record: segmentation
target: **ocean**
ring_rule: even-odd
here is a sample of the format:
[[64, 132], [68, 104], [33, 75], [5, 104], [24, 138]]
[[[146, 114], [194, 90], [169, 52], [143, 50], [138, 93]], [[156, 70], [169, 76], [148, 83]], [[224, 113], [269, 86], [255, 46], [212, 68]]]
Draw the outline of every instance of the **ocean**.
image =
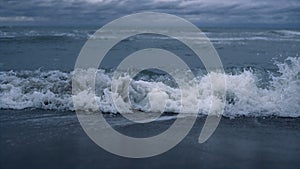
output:
[[[225, 108], [220, 125], [213, 136], [204, 144], [198, 144], [197, 140], [199, 132], [195, 129], [175, 148], [161, 155], [147, 159], [134, 160], [115, 156], [101, 149], [89, 139], [80, 126], [76, 116], [72, 98], [72, 78], [77, 57], [86, 41], [93, 36], [98, 27], [90, 27], [2, 26], [0, 30], [0, 74], [1, 168], [87, 168], [150, 168], [180, 168], [185, 167], [228, 168], [292, 168], [299, 168], [300, 142], [300, 33], [300, 29], [242, 28], [200, 28], [211, 41], [219, 55], [225, 71], [226, 89], [226, 95]], [[177, 41], [164, 36], [148, 34], [132, 36], [122, 41], [107, 54], [103, 64], [97, 69], [96, 82], [96, 97], [97, 107], [85, 102], [86, 95], [82, 97], [80, 110], [88, 109], [96, 113], [104, 113], [107, 121], [118, 130], [134, 136], [152, 136], [167, 129], [180, 111], [181, 95], [177, 84], [169, 74], [154, 69], [142, 71], [132, 79], [125, 75], [117, 81], [120, 86], [129, 88], [129, 96], [131, 108], [127, 110], [131, 115], [136, 109], [147, 113], [165, 112], [158, 120], [150, 123], [140, 125], [124, 120], [118, 112], [110, 97], [113, 72], [119, 62], [132, 52], [147, 48], [159, 48], [169, 50], [183, 58], [191, 68], [195, 76], [192, 82], [182, 78], [183, 82], [191, 86], [190, 94], [196, 94], [197, 99], [190, 101], [199, 103], [198, 119], [196, 123], [196, 128], [201, 127], [204, 119], [209, 112], [211, 99], [215, 99], [209, 91], [211, 87], [211, 79], [218, 79], [218, 73], [207, 73], [203, 65], [198, 63], [193, 59], [191, 51]], [[159, 102], [163, 94], [166, 99], [166, 103], [164, 108], [149, 106], [149, 96], [153, 89], [161, 91], [156, 95], [152, 93], [151, 97]], [[107, 37], [98, 37], [103, 39], [115, 38], [114, 32], [110, 32]], [[184, 74], [186, 70], [176, 70]], [[83, 71], [82, 75], [88, 73]]]
[[[210, 40], [220, 56], [226, 75], [227, 100], [224, 116], [236, 117], [241, 115], [252, 116], [300, 117], [300, 83], [299, 79], [300, 65], [299, 55], [300, 51], [300, 31], [284, 29], [252, 29], [206, 28], [202, 30]], [[1, 27], [0, 36], [1, 45], [0, 72], [0, 109], [23, 109], [68, 110], [74, 110], [71, 95], [71, 79], [77, 57], [82, 47], [89, 37], [97, 30], [93, 27]], [[200, 94], [209, 89], [210, 82], [208, 78], [215, 75], [208, 75], [201, 64], [196, 64], [191, 56], [190, 51], [177, 42], [161, 36], [145, 35], [138, 35], [122, 41], [107, 54], [104, 66], [98, 69], [97, 78], [99, 94], [97, 99], [101, 111], [109, 113], [118, 113], [108, 98], [109, 93], [102, 92], [110, 89], [112, 73], [118, 62], [131, 53], [138, 50], [151, 47], [166, 49], [170, 50], [186, 59], [189, 65], [194, 71], [196, 75], [195, 82], [201, 85], [196, 90], [200, 93], [197, 97], [201, 104], [199, 113], [205, 114], [209, 108], [209, 95]], [[130, 84], [130, 97], [134, 108], [149, 111], [144, 100], [151, 89], [157, 87], [168, 94], [168, 103], [165, 112], [178, 112], [177, 104], [180, 100], [179, 90], [174, 79], [167, 74], [151, 70], [141, 72]], [[124, 85], [130, 79], [120, 79]], [[110, 36], [100, 38], [114, 38], [112, 33]]]

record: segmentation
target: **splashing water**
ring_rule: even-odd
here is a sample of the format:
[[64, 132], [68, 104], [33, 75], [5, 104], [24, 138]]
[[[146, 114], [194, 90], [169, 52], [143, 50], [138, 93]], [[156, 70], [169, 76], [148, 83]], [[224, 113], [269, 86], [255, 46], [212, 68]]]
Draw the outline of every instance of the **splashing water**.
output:
[[[114, 113], [118, 113], [112, 101], [113, 97], [119, 106], [121, 105], [128, 113], [132, 113], [134, 108], [146, 112], [172, 112], [176, 113], [180, 112], [180, 105], [185, 104], [189, 106], [191, 110], [199, 106], [199, 114], [207, 114], [210, 109], [217, 112], [221, 106], [211, 104], [213, 98], [217, 103], [222, 101], [218, 94], [218, 88], [211, 92], [211, 82], [217, 83], [221, 74], [213, 73], [198, 76], [191, 82], [186, 82], [189, 95], [181, 96], [180, 89], [175, 86], [169, 85], [170, 78], [163, 75], [157, 76], [155, 80], [150, 80], [148, 74], [137, 80], [124, 76], [118, 80], [117, 86], [112, 86], [118, 89], [116, 93], [111, 91], [111, 81], [112, 73], [107, 73], [103, 70], [97, 70], [96, 81], [96, 92], [97, 94], [95, 103], [88, 103], [86, 97], [92, 97], [91, 90], [93, 90], [91, 83], [87, 81], [87, 71], [95, 71], [93, 70], [76, 70], [79, 77], [79, 81], [74, 82], [90, 89], [79, 92], [73, 97], [80, 101], [79, 109], [106, 112]], [[227, 91], [226, 104], [224, 116], [234, 117], [243, 115], [248, 116], [270, 116], [272, 115], [282, 117], [300, 117], [300, 58], [293, 58], [289, 57], [282, 63], [276, 63], [280, 75], [268, 74], [269, 78], [271, 79], [266, 87], [260, 87], [260, 77], [251, 70], [245, 70], [235, 74], [225, 74]], [[72, 87], [71, 83], [74, 72], [68, 73], [62, 72], [57, 70], [53, 71], [15, 71], [0, 72], [0, 109], [18, 109], [33, 108], [57, 110], [74, 110], [72, 99]], [[129, 99], [124, 96], [125, 91], [129, 91]], [[196, 100], [189, 99], [191, 95], [196, 96]]]

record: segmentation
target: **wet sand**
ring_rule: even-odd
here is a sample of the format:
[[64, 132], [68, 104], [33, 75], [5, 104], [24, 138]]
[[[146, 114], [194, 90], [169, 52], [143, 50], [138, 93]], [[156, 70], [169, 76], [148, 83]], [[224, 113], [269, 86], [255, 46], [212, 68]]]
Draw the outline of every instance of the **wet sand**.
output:
[[[19, 168], [28, 169], [39, 168], [63, 169], [112, 168], [140, 168], [208, 168], [282, 168], [286, 169], [291, 168], [300, 168], [300, 118], [280, 118], [272, 117], [264, 118], [244, 117], [232, 119], [222, 118], [221, 122], [214, 134], [207, 142], [200, 144], [197, 141], [205, 118], [198, 118], [193, 128], [188, 135], [182, 142], [172, 149], [158, 156], [142, 159], [133, 159], [116, 156], [104, 150], [95, 144], [84, 132], [80, 125], [74, 112], [57, 112], [41, 110], [0, 110], [0, 134], [1, 138], [0, 143], [0, 155], [1, 159], [0, 166], [1, 169], [15, 169]], [[138, 136], [142, 137], [147, 136], [154, 135], [166, 129], [174, 120], [161, 121], [140, 125], [136, 124], [116, 125], [121, 121], [119, 117], [112, 117], [108, 115], [108, 121], [112, 122], [117, 130], [132, 136]]]

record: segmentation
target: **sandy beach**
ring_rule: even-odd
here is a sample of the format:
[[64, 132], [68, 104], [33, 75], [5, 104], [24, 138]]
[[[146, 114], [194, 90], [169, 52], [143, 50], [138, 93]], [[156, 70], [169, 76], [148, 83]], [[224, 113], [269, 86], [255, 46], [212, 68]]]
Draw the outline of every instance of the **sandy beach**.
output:
[[[197, 142], [198, 137], [205, 118], [199, 118], [193, 128], [185, 139], [174, 148], [161, 155], [149, 158], [139, 159], [133, 159], [116, 156], [104, 150], [98, 146], [85, 134], [78, 121], [75, 112], [57, 112], [41, 110], [1, 110], [1, 168], [22, 168], [26, 169], [41, 168], [70, 168], [74, 169], [87, 168], [167, 168], [277, 168], [300, 168], [300, 163], [299, 159], [300, 153], [300, 118], [295, 118], [261, 117], [257, 118], [253, 117], [243, 117], [232, 119], [222, 118], [221, 122], [217, 129], [211, 138], [202, 145]], [[166, 129], [174, 120], [159, 121], [146, 124], [137, 124], [117, 125], [116, 121], [120, 121], [121, 117], [117, 116], [107, 115], [107, 120], [112, 122], [116, 130], [129, 135], [139, 137], [143, 137], [156, 134]]]

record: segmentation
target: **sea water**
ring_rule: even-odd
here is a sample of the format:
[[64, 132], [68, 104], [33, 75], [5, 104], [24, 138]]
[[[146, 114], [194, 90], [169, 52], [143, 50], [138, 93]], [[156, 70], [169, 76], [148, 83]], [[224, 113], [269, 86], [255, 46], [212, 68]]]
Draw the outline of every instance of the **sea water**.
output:
[[[300, 30], [280, 29], [218, 28], [200, 28], [211, 41], [219, 55], [226, 73], [226, 103], [225, 110], [223, 115], [228, 117], [245, 116], [263, 116], [300, 117]], [[73, 70], [78, 55], [85, 42], [90, 38], [101, 38], [105, 39], [114, 38], [117, 32], [111, 32], [103, 37], [93, 37], [93, 33], [99, 28], [96, 27], [0, 27], [0, 109], [44, 109], [56, 111], [74, 111], [72, 96], [72, 77], [75, 72], [83, 77], [89, 72], [94, 70]], [[146, 48], [159, 48], [171, 51], [182, 58], [190, 67], [196, 76], [192, 81], [188, 81], [184, 78], [185, 70], [173, 70], [183, 75], [181, 80], [188, 85], [188, 93], [195, 95], [196, 100], [188, 100], [187, 96], [182, 96], [177, 84], [171, 76], [158, 70], [145, 70], [132, 79], [125, 74], [117, 82], [118, 87], [128, 89], [130, 101], [121, 100], [121, 104], [126, 105], [128, 113], [133, 113], [135, 109], [150, 113], [159, 111], [179, 113], [182, 100], [191, 103], [191, 109], [195, 103], [199, 106], [199, 114], [207, 114], [210, 109], [218, 111], [218, 105], [211, 105], [212, 99], [216, 101], [223, 101], [216, 94], [218, 89], [211, 90], [211, 83], [218, 83], [221, 74], [215, 72], [207, 73], [201, 62], [197, 62], [191, 51], [177, 40], [163, 36], [145, 34], [127, 38], [112, 48], [105, 58], [97, 71], [96, 80], [96, 103], [88, 103], [86, 97], [92, 97], [91, 91], [83, 91], [75, 97], [82, 103], [78, 108], [84, 110], [99, 111], [107, 113], [119, 113], [112, 102], [113, 96], [122, 98], [122, 94], [111, 92], [111, 81], [114, 70], [120, 61], [133, 52]], [[162, 98], [165, 102], [165, 106], [161, 107]], [[148, 102], [151, 96], [153, 102]]]

